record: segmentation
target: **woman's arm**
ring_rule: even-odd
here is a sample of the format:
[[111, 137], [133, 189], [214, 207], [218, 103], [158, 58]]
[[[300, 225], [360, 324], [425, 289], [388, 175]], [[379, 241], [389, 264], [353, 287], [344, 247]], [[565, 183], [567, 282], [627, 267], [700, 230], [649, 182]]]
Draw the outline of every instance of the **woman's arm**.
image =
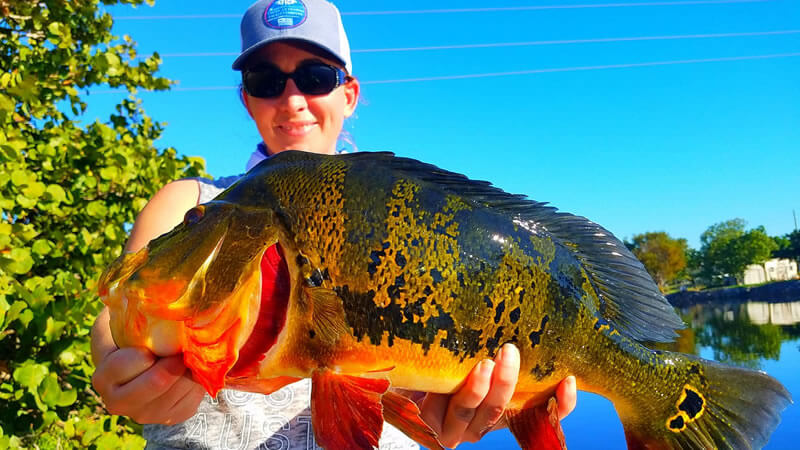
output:
[[[195, 414], [205, 392], [201, 386], [193, 381], [180, 356], [158, 358], [147, 350], [138, 348], [119, 349], [115, 344], [110, 332], [108, 311], [104, 308], [96, 320], [92, 330], [91, 339], [92, 356], [96, 366], [92, 381], [95, 389], [103, 399], [109, 412], [130, 417], [140, 423], [156, 423], [169, 424], [181, 422]], [[148, 203], [138, 216], [126, 246], [126, 251], [135, 251], [141, 249], [152, 239], [170, 230], [182, 221], [185, 212], [197, 204], [199, 190], [196, 180], [179, 180], [163, 187]]]

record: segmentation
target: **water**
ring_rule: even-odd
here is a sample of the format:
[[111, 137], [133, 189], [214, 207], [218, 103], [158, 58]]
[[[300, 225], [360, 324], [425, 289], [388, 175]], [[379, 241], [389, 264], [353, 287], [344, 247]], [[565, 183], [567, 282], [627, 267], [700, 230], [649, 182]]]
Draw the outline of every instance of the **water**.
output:
[[[783, 412], [781, 422], [765, 449], [791, 449], [800, 448], [800, 360], [800, 301], [768, 302], [742, 302], [726, 304], [697, 305], [677, 310], [689, 326], [670, 349], [693, 354], [706, 358], [765, 371], [780, 381], [789, 391], [795, 402]], [[626, 449], [623, 430], [618, 417], [610, 402], [602, 397], [584, 392], [579, 392], [576, 410], [562, 422], [567, 445], [570, 450], [589, 449]], [[517, 449], [518, 445], [512, 435], [506, 429], [488, 434], [480, 443], [474, 445], [464, 444], [458, 449]]]

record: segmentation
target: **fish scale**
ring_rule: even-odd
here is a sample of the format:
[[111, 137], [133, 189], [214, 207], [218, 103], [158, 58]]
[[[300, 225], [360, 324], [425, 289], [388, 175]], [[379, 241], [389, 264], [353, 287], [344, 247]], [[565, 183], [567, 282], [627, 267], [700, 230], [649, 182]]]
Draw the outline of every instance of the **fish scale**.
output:
[[[378, 152], [331, 156], [297, 152], [283, 152], [263, 162], [211, 202], [191, 210], [185, 223], [138, 253], [120, 257], [101, 279], [101, 294], [111, 313], [112, 334], [120, 345], [140, 345], [159, 351], [183, 351], [185, 364], [212, 395], [225, 386], [267, 394], [299, 378], [312, 378], [312, 418], [318, 443], [329, 449], [368, 448], [376, 444], [384, 418], [428, 448], [442, 448], [431, 428], [423, 422], [415, 404], [388, 387], [440, 393], [456, 392], [478, 361], [495, 356], [504, 343], [513, 343], [520, 349], [520, 377], [503, 417], [523, 448], [564, 448], [553, 396], [557, 385], [566, 375], [575, 374], [580, 388], [610, 398], [619, 414], [630, 448], [750, 448], [764, 445], [790, 399], [784, 387], [765, 373], [727, 366], [685, 354], [652, 350], [641, 344], [645, 341], [670, 341], [682, 323], [637, 259], [608, 231], [590, 221], [421, 162]], [[282, 260], [272, 279], [259, 271], [261, 258], [277, 245]], [[276, 295], [265, 298], [259, 283], [279, 283]], [[157, 330], [163, 342], [156, 350], [152, 339]], [[237, 366], [242, 347], [246, 355]]]

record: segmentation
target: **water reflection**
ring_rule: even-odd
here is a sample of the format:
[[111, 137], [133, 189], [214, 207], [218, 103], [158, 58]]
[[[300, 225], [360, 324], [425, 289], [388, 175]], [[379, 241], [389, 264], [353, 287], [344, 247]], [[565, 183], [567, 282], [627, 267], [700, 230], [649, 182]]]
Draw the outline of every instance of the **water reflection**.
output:
[[751, 368], [761, 368], [761, 359], [779, 361], [782, 342], [800, 337], [800, 301], [786, 302], [744, 302], [720, 304], [699, 304], [677, 309], [687, 324], [687, 329], [679, 331], [679, 337], [675, 342], [667, 344], [650, 344], [651, 348], [697, 354], [701, 348], [709, 348], [713, 353], [713, 359], [723, 362]]

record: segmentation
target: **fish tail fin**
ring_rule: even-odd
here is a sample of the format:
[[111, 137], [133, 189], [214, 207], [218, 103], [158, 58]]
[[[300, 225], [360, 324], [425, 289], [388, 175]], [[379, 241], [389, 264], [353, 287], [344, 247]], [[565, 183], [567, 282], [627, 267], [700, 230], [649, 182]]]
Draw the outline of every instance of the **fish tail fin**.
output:
[[615, 405], [622, 421], [629, 449], [663, 449], [678, 448], [689, 449], [730, 448], [739, 449], [760, 448], [767, 443], [771, 434], [779, 424], [781, 411], [791, 402], [791, 397], [783, 385], [763, 372], [725, 365], [681, 353], [663, 352], [663, 356], [675, 367], [664, 378], [663, 390], [656, 386], [650, 386], [651, 396], [640, 396], [634, 405]]

